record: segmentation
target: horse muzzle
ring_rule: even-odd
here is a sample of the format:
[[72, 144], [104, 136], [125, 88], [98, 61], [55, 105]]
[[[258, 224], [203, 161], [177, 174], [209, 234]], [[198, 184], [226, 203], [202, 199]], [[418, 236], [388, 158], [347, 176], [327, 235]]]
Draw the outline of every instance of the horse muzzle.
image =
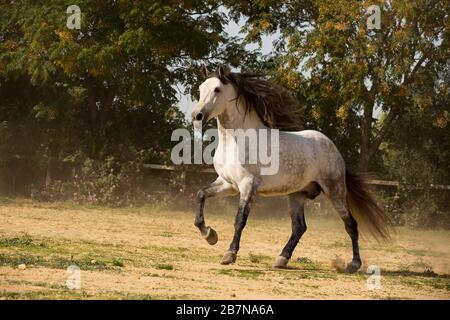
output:
[[192, 122], [198, 121], [196, 122], [201, 122], [202, 126], [205, 126], [209, 119], [209, 113], [208, 113], [203, 110], [194, 110], [191, 115], [192, 119]]

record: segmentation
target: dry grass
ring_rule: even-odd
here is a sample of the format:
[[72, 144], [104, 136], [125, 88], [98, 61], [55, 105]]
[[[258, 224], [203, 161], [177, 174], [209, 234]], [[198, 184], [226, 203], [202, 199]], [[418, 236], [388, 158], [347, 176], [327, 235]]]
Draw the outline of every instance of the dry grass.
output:
[[[258, 216], [258, 210], [253, 211], [243, 235], [237, 264], [223, 267], [219, 263], [222, 253], [227, 249], [233, 230], [233, 215], [208, 214], [214, 207], [208, 206], [206, 214], [207, 223], [215, 228], [220, 236], [217, 246], [209, 246], [199, 235], [193, 224], [193, 211], [168, 211], [154, 208], [128, 209], [82, 208], [65, 204], [35, 204], [25, 201], [0, 204], [0, 298], [9, 299], [262, 299], [450, 299], [450, 231], [416, 231], [400, 228], [394, 236], [394, 242], [388, 245], [366, 242], [362, 242], [363, 269], [354, 275], [336, 272], [332, 262], [351, 259], [350, 242], [340, 221], [307, 216], [309, 227], [291, 259], [290, 269], [280, 270], [271, 268], [272, 261], [279, 253], [290, 235], [289, 217], [273, 219]], [[66, 268], [73, 263], [81, 268], [81, 290], [69, 290], [66, 286], [67, 275]], [[381, 289], [369, 290], [365, 271], [370, 264], [381, 267]], [[26, 264], [26, 270], [19, 270], [18, 264]]]

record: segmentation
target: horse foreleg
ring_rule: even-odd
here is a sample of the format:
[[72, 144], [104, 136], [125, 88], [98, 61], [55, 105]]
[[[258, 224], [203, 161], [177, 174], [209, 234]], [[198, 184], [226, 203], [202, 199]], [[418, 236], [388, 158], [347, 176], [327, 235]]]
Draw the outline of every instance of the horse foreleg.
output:
[[292, 233], [290, 238], [280, 254], [274, 262], [273, 267], [280, 268], [285, 268], [291, 256], [301, 237], [304, 233], [306, 231], [307, 227], [304, 216], [304, 207], [306, 199], [305, 195], [301, 193], [297, 193], [288, 195], [289, 208], [289, 212], [291, 217], [292, 225]]
[[253, 179], [249, 179], [245, 184], [240, 186], [240, 198], [239, 207], [235, 219], [235, 225], [234, 223], [235, 231], [234, 236], [228, 251], [224, 255], [221, 262], [223, 264], [227, 264], [234, 263], [236, 259], [240, 244], [240, 240], [242, 232], [246, 224], [247, 220], [250, 210], [252, 201], [256, 193], [257, 185]]
[[196, 201], [197, 206], [196, 209], [196, 216], [194, 224], [200, 231], [204, 239], [211, 245], [216, 244], [218, 240], [218, 236], [215, 230], [210, 227], [205, 225], [204, 214], [204, 205], [206, 198], [216, 196], [218, 195], [223, 196], [236, 194], [237, 192], [232, 185], [228, 183], [219, 177], [212, 183], [208, 186], [199, 190], [197, 194]]

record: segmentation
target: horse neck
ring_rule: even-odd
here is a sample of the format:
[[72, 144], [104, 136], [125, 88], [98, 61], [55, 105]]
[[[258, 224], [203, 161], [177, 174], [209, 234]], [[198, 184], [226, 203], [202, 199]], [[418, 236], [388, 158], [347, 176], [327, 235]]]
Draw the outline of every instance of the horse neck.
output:
[[244, 106], [240, 102], [236, 105], [234, 101], [228, 104], [225, 112], [217, 117], [218, 130], [219, 134], [219, 138], [227, 135], [227, 130], [232, 129], [234, 130], [239, 129], [247, 130], [252, 128], [256, 129], [267, 128], [263, 123], [257, 114], [252, 110], [246, 114]]
[[245, 130], [252, 129], [260, 129], [267, 128], [256, 113], [252, 110], [245, 115], [245, 110], [241, 104], [236, 105], [234, 101], [228, 105], [225, 112], [217, 117], [217, 125], [219, 142], [217, 148], [227, 150], [227, 145], [236, 143], [236, 137], [232, 131], [234, 130], [241, 129]]

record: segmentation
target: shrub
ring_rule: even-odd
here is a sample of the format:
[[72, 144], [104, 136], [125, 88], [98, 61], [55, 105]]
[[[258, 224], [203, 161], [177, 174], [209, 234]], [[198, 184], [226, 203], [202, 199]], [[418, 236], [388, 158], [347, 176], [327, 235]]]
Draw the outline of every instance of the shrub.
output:
[[441, 168], [437, 165], [432, 163], [421, 154], [412, 150], [408, 153], [401, 152], [397, 150], [391, 150], [384, 155], [384, 162], [389, 178], [400, 181], [400, 185], [396, 191], [394, 197], [384, 198], [384, 203], [388, 204], [387, 210], [394, 222], [398, 225], [405, 225], [422, 228], [428, 228], [441, 227], [446, 229], [450, 229], [450, 209], [448, 199], [448, 190], [441, 190], [431, 188], [430, 184], [446, 184], [445, 176], [440, 172]]
[[66, 161], [74, 163], [74, 167], [71, 176], [65, 181], [54, 181], [46, 191], [35, 192], [32, 194], [33, 198], [40, 200], [71, 200], [82, 203], [95, 204], [113, 206], [129, 206], [136, 205], [143, 202], [149, 196], [143, 190], [142, 186], [143, 182], [143, 174], [144, 152], [136, 152], [131, 155], [131, 160], [125, 160], [116, 156], [109, 156], [104, 160], [97, 160], [91, 159], [80, 154], [67, 158]]

